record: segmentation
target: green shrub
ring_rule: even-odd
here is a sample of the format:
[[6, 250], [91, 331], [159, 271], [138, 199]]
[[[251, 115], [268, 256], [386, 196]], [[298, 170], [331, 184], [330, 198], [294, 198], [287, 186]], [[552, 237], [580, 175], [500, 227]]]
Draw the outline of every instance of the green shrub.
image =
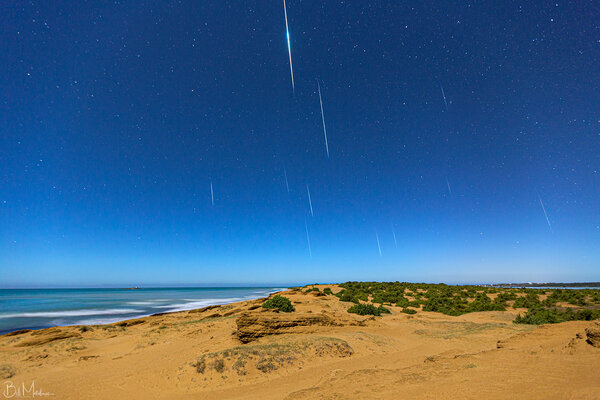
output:
[[416, 310], [409, 308], [404, 308], [400, 311], [407, 314], [416, 314], [417, 312]]
[[536, 308], [540, 308], [542, 304], [539, 300], [538, 294], [529, 292], [525, 297], [520, 297], [516, 299], [513, 305], [513, 308], [529, 308], [527, 309]]
[[331, 289], [332, 288], [327, 287], [323, 289], [323, 293], [327, 294], [328, 295], [333, 295], [333, 293]]
[[598, 319], [600, 319], [600, 310], [596, 310], [584, 309], [576, 311], [569, 309], [562, 311], [555, 309], [534, 308], [527, 311], [523, 316], [518, 315], [513, 322], [519, 324], [535, 324], [535, 325], [551, 323], [558, 323], [568, 321], [583, 320], [588, 321]]
[[312, 288], [308, 288], [308, 289], [303, 292], [305, 293], [309, 293], [314, 291], [319, 292], [320, 292], [319, 288], [314, 287]]
[[343, 291], [338, 297], [339, 297], [340, 301], [351, 302], [358, 304], [360, 300], [351, 293], [347, 291]]
[[346, 310], [350, 313], [354, 313], [360, 315], [369, 315], [380, 316], [382, 313], [387, 314], [391, 313], [390, 310], [382, 306], [377, 307], [372, 304], [357, 304]]
[[264, 302], [262, 305], [263, 308], [272, 309], [277, 309], [282, 312], [292, 312], [296, 310], [289, 299], [283, 296], [276, 295]]

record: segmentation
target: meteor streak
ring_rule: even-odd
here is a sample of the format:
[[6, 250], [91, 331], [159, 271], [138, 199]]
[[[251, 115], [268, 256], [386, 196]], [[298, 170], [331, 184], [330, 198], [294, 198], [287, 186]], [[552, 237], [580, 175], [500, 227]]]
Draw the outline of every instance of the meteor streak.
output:
[[550, 222], [546, 211], [540, 195], [538, 192], [538, 197], [543, 211], [548, 225], [551, 232], [553, 233], [553, 230]]
[[443, 87], [440, 83], [440, 86], [442, 93], [445, 106], [447, 113], [448, 111], [448, 106], [446, 98]]
[[318, 91], [319, 95], [320, 105], [322, 120], [324, 135], [326, 149], [328, 160], [329, 158], [329, 152], [327, 134], [324, 116], [323, 104], [322, 99], [320, 84], [318, 80], [317, 79], [318, 87]]
[[284, 175], [286, 187], [288, 193], [290, 192], [288, 180], [287, 173], [285, 167], [284, 168]]
[[213, 184], [211, 180], [210, 184], [211, 200], [212, 205], [213, 207], [215, 203], [214, 202], [214, 197]]
[[307, 223], [306, 218], [305, 219], [305, 226], [307, 241], [309, 253], [309, 254], [312, 259], [312, 253], [310, 239]]
[[310, 186], [306, 185], [308, 195], [308, 199], [309, 203], [311, 216], [313, 216], [314, 217], [312, 204], [310, 192], [309, 187]]
[[290, 39], [290, 35], [289, 31], [287, 13], [286, 4], [285, 0], [283, 0], [284, 11], [286, 28], [287, 45], [288, 47], [289, 59], [291, 76], [291, 80], [293, 91], [295, 91], [294, 78], [292, 60], [291, 50]]
[[376, 238], [377, 242], [378, 249], [380, 257], [382, 256], [382, 254], [379, 238], [377, 231], [375, 231]]
[[392, 226], [392, 231], [394, 243], [396, 248], [397, 248], [397, 241], [393, 225]]
[[448, 189], [450, 195], [452, 195], [452, 191], [448, 180], [446, 177], [446, 181]]

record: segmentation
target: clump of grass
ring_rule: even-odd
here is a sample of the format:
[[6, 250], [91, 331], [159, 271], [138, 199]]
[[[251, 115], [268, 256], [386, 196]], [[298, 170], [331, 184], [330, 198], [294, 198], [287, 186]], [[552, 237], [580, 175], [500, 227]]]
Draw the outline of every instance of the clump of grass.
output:
[[191, 364], [192, 367], [196, 368], [196, 371], [203, 374], [205, 372], [206, 368], [206, 363], [204, 357], [202, 358], [196, 362]]
[[[268, 373], [287, 365], [293, 365], [302, 354], [311, 354], [321, 357], [350, 357], [354, 352], [347, 342], [341, 339], [326, 337], [316, 337], [309, 340], [295, 341], [282, 344], [278, 343], [249, 345], [239, 346], [213, 353], [205, 354], [195, 362], [190, 364], [199, 373], [205, 374], [208, 368], [222, 374], [228, 369], [234, 371], [239, 375], [246, 375], [248, 364], [253, 365], [258, 370], [264, 373]], [[225, 363], [225, 359], [233, 361], [229, 368]]]
[[406, 308], [406, 307], [402, 309], [401, 312], [408, 314], [415, 314], [418, 312], [415, 310], [410, 308]]
[[268, 309], [277, 309], [282, 312], [291, 312], [296, 311], [290, 300], [286, 297], [280, 295], [276, 295], [266, 301], [262, 305], [262, 307]]
[[333, 295], [333, 293], [331, 289], [332, 288], [327, 287], [323, 289], [323, 293], [329, 295]]
[[89, 326], [84, 326], [86, 325], [79, 327], [79, 331], [83, 333], [90, 331], [93, 331], [93, 328]]
[[308, 288], [308, 289], [303, 292], [305, 293], [316, 292], [320, 292], [319, 288], [313, 287], [312, 288]]
[[389, 309], [382, 306], [377, 307], [372, 304], [356, 304], [347, 310], [350, 313], [354, 313], [360, 315], [370, 315], [379, 316], [382, 314], [390, 313]]
[[222, 359], [215, 359], [213, 363], [212, 364], [213, 369], [219, 373], [221, 373], [223, 372], [225, 367], [224, 360]]
[[246, 373], [247, 373], [245, 368], [246, 364], [246, 358], [242, 356], [239, 358], [233, 363], [232, 368], [236, 371], [238, 375], [246, 375]]
[[263, 358], [257, 362], [256, 367], [259, 370], [264, 373], [267, 373], [276, 370], [277, 368], [276, 364], [271, 360], [269, 359]]

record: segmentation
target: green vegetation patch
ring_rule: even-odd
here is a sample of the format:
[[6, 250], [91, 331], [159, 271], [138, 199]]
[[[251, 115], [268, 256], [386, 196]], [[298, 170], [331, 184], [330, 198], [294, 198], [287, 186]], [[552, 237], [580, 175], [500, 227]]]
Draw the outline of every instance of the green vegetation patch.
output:
[[282, 312], [291, 312], [296, 311], [290, 300], [286, 297], [280, 295], [276, 295], [266, 301], [262, 305], [262, 307], [268, 309], [277, 309]]
[[[409, 307], [426, 311], [437, 312], [452, 316], [457, 316], [473, 312], [488, 311], [504, 311], [510, 307], [515, 309], [525, 308], [533, 312], [521, 316], [518, 323], [529, 323], [522, 321], [531, 320], [566, 320], [596, 318], [596, 311], [582, 308], [600, 305], [600, 289], [539, 289], [491, 287], [468, 285], [456, 285], [415, 283], [401, 282], [346, 282], [338, 285], [343, 289], [335, 295], [342, 301], [352, 302], [359, 305], [363, 302], [371, 302], [375, 304], [389, 304], [404, 308], [403, 312]], [[550, 310], [558, 303], [566, 303], [577, 308], [571, 311]], [[365, 308], [352, 306], [350, 310], [355, 310], [359, 313], [366, 312]], [[541, 295], [547, 295], [544, 301]]]
[[347, 310], [350, 313], [354, 313], [360, 315], [370, 315], [379, 316], [382, 314], [391, 314], [390, 310], [382, 306], [377, 307], [372, 304], [355, 304]]
[[588, 321], [600, 319], [600, 310], [582, 309], [575, 311], [569, 308], [563, 311], [556, 309], [534, 308], [529, 310], [523, 315], [518, 315], [513, 322], [517, 324], [530, 324], [537, 325], [551, 323], [556, 323], [581, 320]]

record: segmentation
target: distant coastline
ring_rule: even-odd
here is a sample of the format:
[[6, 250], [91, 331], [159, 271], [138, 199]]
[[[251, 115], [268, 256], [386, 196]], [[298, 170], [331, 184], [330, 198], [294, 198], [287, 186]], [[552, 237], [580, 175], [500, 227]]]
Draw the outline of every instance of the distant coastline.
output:
[[529, 287], [534, 288], [575, 288], [588, 287], [586, 288], [596, 287], [600, 288], [600, 282], [584, 282], [562, 283], [551, 282], [547, 283], [535, 283], [529, 282], [527, 283], [511, 283], [491, 284], [483, 285], [481, 286], [498, 287], [518, 287], [525, 288]]

